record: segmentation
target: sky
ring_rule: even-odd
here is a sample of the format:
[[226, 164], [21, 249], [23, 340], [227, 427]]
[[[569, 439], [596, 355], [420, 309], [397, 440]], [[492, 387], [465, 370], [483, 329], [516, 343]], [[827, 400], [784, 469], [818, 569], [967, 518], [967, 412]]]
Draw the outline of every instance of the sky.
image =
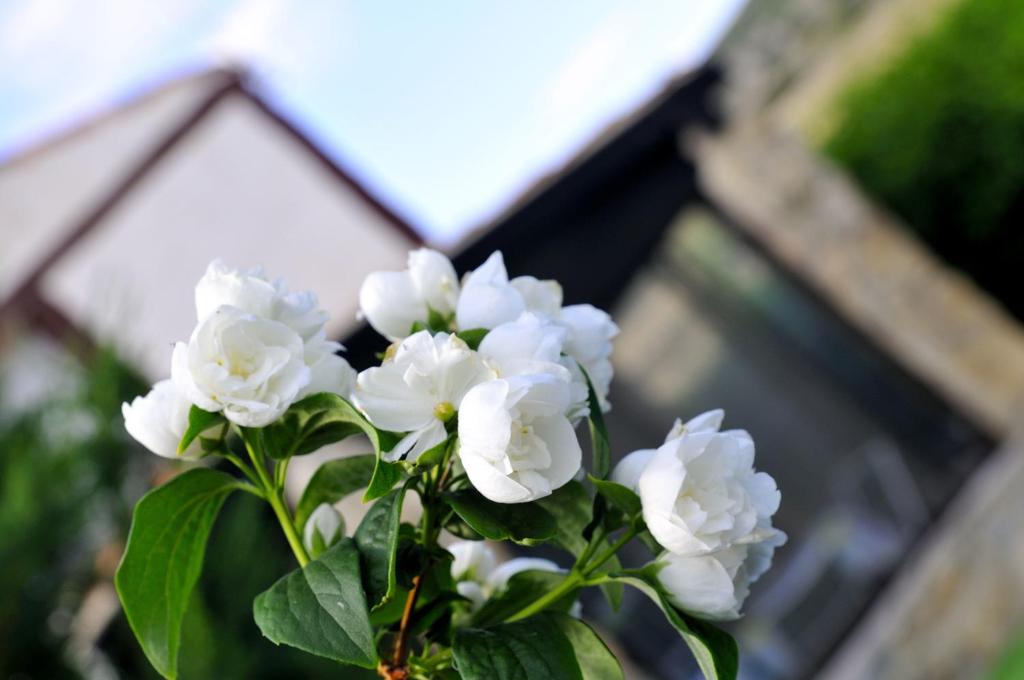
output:
[[242, 64], [255, 75], [260, 91], [329, 154], [438, 245], [447, 245], [500, 212], [541, 176], [560, 167], [608, 125], [637, 108], [661, 90], [669, 79], [704, 62], [746, 0], [520, 0], [516, 2], [347, 0], [0, 0], [0, 162], [130, 96], [183, 72], [225, 62]]

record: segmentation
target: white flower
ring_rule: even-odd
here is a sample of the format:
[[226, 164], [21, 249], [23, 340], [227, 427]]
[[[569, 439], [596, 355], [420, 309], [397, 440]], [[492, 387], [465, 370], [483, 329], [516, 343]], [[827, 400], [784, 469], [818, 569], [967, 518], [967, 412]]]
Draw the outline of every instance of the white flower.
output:
[[454, 313], [460, 290], [457, 276], [451, 262], [442, 254], [425, 247], [409, 253], [407, 270], [399, 272], [374, 272], [367, 276], [360, 290], [359, 297], [361, 312], [373, 328], [392, 341], [407, 337], [414, 323], [427, 323], [430, 309], [448, 318]]
[[454, 557], [451, 567], [451, 576], [456, 582], [456, 589], [458, 593], [469, 600], [473, 610], [478, 609], [490, 595], [487, 579], [496, 566], [496, 559], [494, 553], [488, 545], [481, 541], [461, 541], [451, 544], [448, 549]]
[[[122, 412], [125, 422], [125, 427], [131, 436], [152, 452], [167, 458], [178, 458], [178, 446], [188, 426], [188, 415], [192, 404], [177, 388], [172, 380], [166, 379], [156, 383], [147, 395], [137, 397], [130, 403], [122, 403]], [[197, 459], [203, 454], [198, 436], [179, 457], [186, 459]], [[205, 433], [212, 437], [215, 433], [216, 426]]]
[[480, 344], [479, 352], [496, 366], [501, 377], [524, 375], [549, 374], [570, 384], [569, 405], [565, 414], [573, 421], [581, 415], [586, 416], [587, 390], [581, 374], [571, 359], [562, 355], [567, 330], [543, 315], [532, 312], [524, 312], [517, 320], [501, 324], [490, 331]]
[[673, 605], [694, 615], [715, 620], [729, 620], [738, 618], [752, 583], [758, 580], [770, 567], [775, 549], [786, 542], [786, 534], [776, 531], [762, 542], [735, 545], [710, 554], [688, 556], [663, 553], [656, 562], [658, 579]]
[[355, 372], [344, 358], [336, 353], [343, 349], [341, 344], [327, 339], [324, 327], [328, 315], [319, 308], [316, 295], [308, 291], [289, 292], [282, 279], [270, 282], [260, 269], [242, 270], [231, 268], [220, 260], [213, 260], [196, 286], [195, 301], [198, 321], [202, 323], [222, 306], [231, 306], [260, 318], [277, 321], [292, 329], [303, 341], [305, 363], [310, 369], [310, 381], [298, 394], [297, 399], [320, 392], [332, 392], [348, 398], [354, 385]]
[[[652, 453], [648, 450], [636, 452], [622, 461], [611, 478], [629, 486], [634, 478], [642, 503], [644, 520], [656, 540], [670, 552], [680, 555], [702, 555], [740, 544], [756, 543], [772, 536], [776, 531], [770, 527], [770, 518], [777, 511], [781, 497], [774, 481], [768, 474], [754, 471], [754, 443], [747, 432], [739, 430], [718, 432], [723, 413], [715, 411], [702, 415], [681, 427], [677, 422], [665, 444]], [[636, 469], [643, 469], [637, 478]]]
[[303, 532], [303, 545], [314, 559], [344, 535], [345, 525], [342, 515], [331, 505], [327, 503], [320, 503], [308, 518], [305, 524]]
[[[612, 339], [619, 333], [619, 329], [607, 313], [588, 304], [562, 307], [557, 320], [567, 331], [563, 351], [585, 370], [590, 379], [603, 411], [607, 411], [610, 407], [607, 398], [613, 374], [613, 369], [610, 359], [612, 351]], [[577, 373], [574, 379], [586, 386], [582, 374]]]
[[232, 306], [221, 306], [198, 325], [188, 343], [177, 343], [172, 358], [172, 378], [190, 401], [206, 411], [222, 412], [228, 420], [246, 427], [263, 427], [281, 416], [311, 381], [311, 370], [306, 364], [303, 340], [293, 329], [281, 322], [259, 317]]
[[512, 576], [523, 571], [531, 570], [555, 572], [563, 572], [555, 563], [545, 559], [524, 557], [515, 558], [498, 565], [493, 550], [483, 541], [458, 541], [447, 547], [454, 557], [451, 568], [451, 574], [456, 583], [457, 592], [470, 601], [472, 610], [477, 610], [488, 599], [504, 592]]
[[540, 281], [533, 277], [519, 277], [510, 281], [500, 251], [496, 251], [479, 267], [465, 277], [456, 309], [456, 322], [460, 331], [481, 328], [492, 329], [504, 323], [514, 321], [525, 311], [535, 311], [551, 316], [557, 314], [562, 300], [562, 289], [556, 281]]
[[753, 444], [746, 432], [729, 432], [720, 434], [688, 436], [664, 446], [652, 459], [639, 480], [640, 497], [645, 504], [644, 516], [655, 537], [667, 548], [679, 554], [708, 552], [726, 546], [762, 540], [773, 531], [763, 525], [778, 509], [780, 497], [776, 484], [768, 474], [754, 471], [752, 467]]
[[490, 588], [492, 594], [499, 594], [505, 591], [509, 581], [514, 575], [524, 571], [543, 571], [557, 573], [565, 571], [548, 559], [527, 557], [518, 557], [507, 561], [498, 566], [491, 571], [487, 579], [487, 584]]
[[289, 292], [281, 279], [271, 283], [259, 268], [244, 271], [230, 267], [218, 259], [210, 263], [204, 275], [196, 285], [195, 300], [198, 321], [202, 322], [222, 306], [232, 306], [259, 317], [282, 322], [293, 330], [305, 341], [312, 339], [322, 330], [328, 315], [318, 308], [316, 295], [307, 291]]
[[527, 502], [546, 496], [572, 479], [581, 465], [581, 450], [571, 423], [564, 415], [569, 402], [569, 384], [554, 376], [544, 374], [492, 380], [474, 387], [463, 399], [459, 422], [459, 458], [473, 486], [484, 496], [495, 502], [508, 503]]
[[[618, 463], [611, 473], [611, 480], [627, 487], [634, 491], [638, 491], [639, 477], [658, 449], [643, 449], [630, 453]], [[708, 432], [717, 432], [724, 417], [724, 410], [716, 409], [699, 415], [684, 424], [678, 417], [665, 439], [665, 443], [678, 438], [687, 433]]]
[[440, 333], [433, 336], [427, 331], [421, 331], [403, 340], [381, 366], [368, 369], [359, 374], [353, 397], [355, 403], [375, 426], [384, 430], [409, 433], [384, 458], [393, 461], [408, 453], [408, 460], [414, 461], [424, 452], [443, 442], [448, 436], [445, 425], [460, 409], [465, 396], [475, 385], [493, 378], [495, 374], [484, 362], [480, 355], [472, 350], [458, 336]]

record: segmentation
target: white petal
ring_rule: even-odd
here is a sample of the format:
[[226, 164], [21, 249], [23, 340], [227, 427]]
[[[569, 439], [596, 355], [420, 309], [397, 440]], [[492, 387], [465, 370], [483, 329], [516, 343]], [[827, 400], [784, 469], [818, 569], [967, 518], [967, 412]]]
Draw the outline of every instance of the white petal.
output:
[[485, 263], [468, 275], [464, 281], [456, 309], [456, 323], [461, 330], [484, 328], [491, 329], [503, 323], [515, 320], [526, 308], [522, 295], [509, 284], [503, 260], [500, 252], [494, 252]]
[[427, 320], [426, 303], [419, 296], [414, 283], [408, 272], [374, 272], [367, 276], [361, 287], [359, 295], [360, 310], [373, 328], [390, 340], [397, 340], [408, 336], [414, 323]]
[[532, 276], [520, 276], [511, 280], [510, 285], [518, 291], [524, 300], [527, 309], [542, 313], [551, 318], [556, 318], [559, 314], [563, 299], [563, 292], [559, 282], [552, 280], [539, 280]]
[[408, 261], [408, 271], [418, 296], [422, 300], [431, 308], [442, 314], [449, 314], [455, 311], [460, 289], [456, 272], [447, 257], [436, 251], [426, 248], [421, 248], [410, 253]]
[[691, 613], [714, 619], [723, 620], [736, 618], [741, 603], [737, 602], [733, 580], [723, 563], [714, 555], [692, 556], [686, 557], [668, 554], [658, 559], [662, 566], [658, 573], [658, 579], [669, 595], [670, 601], [676, 606]]
[[197, 316], [200, 323], [222, 306], [229, 305], [264, 318], [270, 318], [274, 308], [276, 293], [275, 287], [258, 273], [241, 271], [230, 267], [218, 259], [210, 263], [205, 273], [196, 286], [195, 297]]
[[581, 466], [582, 452], [573, 427], [563, 415], [544, 418], [538, 418], [533, 421], [534, 431], [546, 442], [551, 458], [551, 466], [547, 470], [539, 471], [548, 481], [552, 492], [572, 480]]
[[563, 571], [558, 565], [551, 561], [543, 558], [519, 557], [504, 562], [492, 571], [487, 581], [494, 593], [500, 593], [505, 590], [511, 577], [518, 573], [525, 571], [532, 571], [559, 572]]
[[643, 449], [631, 453], [622, 459], [612, 471], [611, 480], [635, 491], [637, 490], [639, 479], [644, 469], [657, 451], [654, 449]]

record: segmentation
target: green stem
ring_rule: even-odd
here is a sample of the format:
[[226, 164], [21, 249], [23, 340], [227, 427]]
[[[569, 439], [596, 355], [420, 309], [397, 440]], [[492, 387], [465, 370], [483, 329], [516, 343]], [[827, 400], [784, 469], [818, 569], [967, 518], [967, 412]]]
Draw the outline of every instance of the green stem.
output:
[[615, 555], [617, 551], [638, 533], [635, 527], [629, 527], [610, 547], [588, 563], [584, 564], [582, 559], [578, 560], [576, 564], [564, 580], [555, 588], [522, 609], [506, 620], [510, 622], [526, 618], [542, 611], [578, 587], [586, 585], [587, 577]]
[[248, 466], [246, 466], [242, 460], [232, 453], [225, 453], [223, 457], [236, 466], [253, 485], [259, 489], [263, 486], [261, 482]]
[[272, 482], [267, 472], [262, 453], [257, 450], [243, 431], [241, 438], [261, 483], [266, 499], [270, 504], [290, 546], [300, 566], [304, 567], [309, 563], [310, 559], [303, 545], [287, 507], [284, 502], [281, 488]]
[[639, 533], [635, 527], [629, 527], [615, 542], [611, 544], [607, 550], [600, 554], [582, 570], [582, 576], [586, 577], [590, 575], [611, 558], [627, 543]]

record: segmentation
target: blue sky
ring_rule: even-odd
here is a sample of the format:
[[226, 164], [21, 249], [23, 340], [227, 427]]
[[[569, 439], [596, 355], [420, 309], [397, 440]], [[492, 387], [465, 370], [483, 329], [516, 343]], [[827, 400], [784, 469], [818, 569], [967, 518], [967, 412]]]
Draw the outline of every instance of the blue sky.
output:
[[183, 70], [227, 60], [242, 63], [254, 71], [264, 92], [322, 147], [439, 244], [449, 244], [505, 207], [538, 177], [558, 167], [604, 127], [658, 92], [669, 78], [703, 61], [745, 0], [586, 0], [494, 2], [453, 1], [423, 2], [316, 0], [0, 0], [0, 161], [124, 97]]

